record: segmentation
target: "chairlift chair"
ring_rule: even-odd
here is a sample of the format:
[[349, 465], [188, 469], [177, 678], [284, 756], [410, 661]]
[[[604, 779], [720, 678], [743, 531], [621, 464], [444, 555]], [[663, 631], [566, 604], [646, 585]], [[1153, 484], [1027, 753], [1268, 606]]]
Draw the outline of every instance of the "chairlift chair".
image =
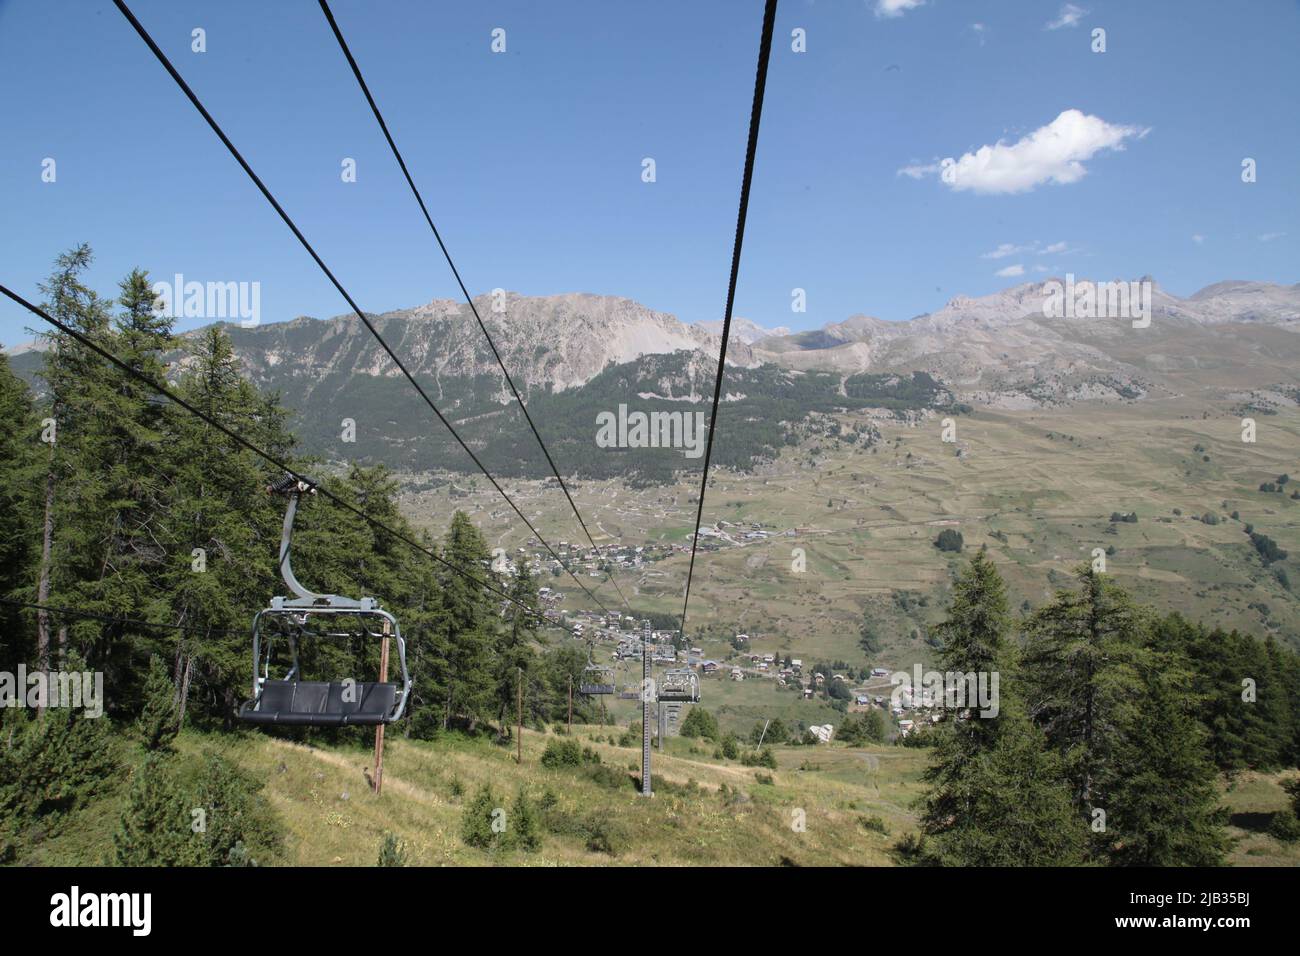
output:
[[677, 668], [667, 670], [657, 685], [657, 700], [661, 702], [678, 702], [697, 703], [700, 699], [700, 685], [697, 673], [692, 668]]
[[589, 651], [588, 664], [584, 669], [579, 684], [579, 693], [586, 695], [614, 695], [617, 691], [613, 668], [606, 665], [596, 665], [591, 659]]
[[[258, 612], [252, 624], [253, 660], [253, 698], [242, 705], [236, 717], [243, 722], [266, 725], [330, 727], [389, 724], [401, 718], [413, 687], [407, 666], [405, 644], [397, 620], [372, 597], [356, 599], [308, 591], [296, 579], [291, 564], [291, 540], [295, 514], [302, 495], [314, 493], [316, 488], [289, 475], [267, 489], [272, 493], [288, 495], [279, 554], [280, 573], [293, 597], [272, 597], [269, 607]], [[333, 626], [329, 632], [335, 635], [350, 622], [363, 637], [395, 638], [401, 681], [308, 681], [301, 678], [298, 650], [300, 640], [317, 636], [307, 627], [314, 619]], [[270, 674], [273, 646], [277, 635], [287, 636], [291, 665], [283, 677], [273, 679]]]

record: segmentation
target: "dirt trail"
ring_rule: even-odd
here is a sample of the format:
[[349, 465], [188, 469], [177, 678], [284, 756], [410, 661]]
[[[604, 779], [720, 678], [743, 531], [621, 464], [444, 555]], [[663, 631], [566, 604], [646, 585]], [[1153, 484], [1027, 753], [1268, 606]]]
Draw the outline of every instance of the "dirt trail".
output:
[[[273, 744], [278, 748], [308, 755], [322, 762], [354, 774], [361, 778], [363, 769], [370, 770], [370, 761], [364, 761], [290, 741], [272, 740]], [[392, 775], [386, 768], [383, 782], [386, 790], [397, 793], [423, 804], [434, 806], [446, 805], [444, 801], [428, 791]]]

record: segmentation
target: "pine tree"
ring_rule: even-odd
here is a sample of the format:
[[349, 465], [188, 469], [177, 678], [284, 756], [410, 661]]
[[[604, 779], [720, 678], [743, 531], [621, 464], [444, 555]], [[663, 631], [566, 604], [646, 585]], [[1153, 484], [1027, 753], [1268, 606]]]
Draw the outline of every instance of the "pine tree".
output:
[[[1047, 750], [1044, 737], [1025, 717], [1021, 703], [1010, 693], [1012, 681], [1000, 679], [996, 715], [983, 716], [971, 706], [951, 710], [938, 732], [931, 763], [924, 775], [930, 788], [922, 802], [921, 820], [928, 860], [945, 865], [1069, 865], [1083, 858], [1087, 831], [1072, 810], [1059, 758]], [[984, 675], [991, 690], [991, 675], [1011, 674], [1013, 661], [1007, 636], [1010, 626], [1004, 583], [983, 549], [975, 555], [956, 583], [947, 619], [935, 629], [944, 638], [939, 662], [947, 673]]]
[[[494, 618], [489, 594], [481, 585], [463, 575], [447, 571], [442, 577], [443, 622], [446, 631], [439, 642], [443, 652], [435, 678], [437, 685], [445, 694], [445, 720], [462, 717], [472, 729], [490, 710], [494, 685], [492, 653], [495, 645]], [[453, 566], [468, 571], [482, 581], [489, 559], [488, 551], [480, 533], [462, 511], [454, 514], [443, 552], [444, 560]]]
[[528, 798], [524, 789], [520, 786], [510, 813], [509, 824], [510, 846], [528, 852], [535, 852], [541, 848], [541, 824], [537, 808]]
[[[181, 623], [211, 625], [214, 631], [247, 629], [251, 614], [283, 589], [276, 563], [284, 500], [266, 494], [266, 487], [278, 477], [261, 460], [203, 421], [186, 413], [171, 416], [167, 471], [174, 475], [164, 541], [169, 558], [161, 574], [160, 590], [169, 595], [170, 619]], [[274, 399], [264, 401], [240, 374], [228, 335], [217, 325], [201, 332], [192, 365], [176, 385], [183, 397], [228, 429], [279, 451], [292, 464], [292, 438], [285, 432]], [[174, 650], [175, 670], [181, 681], [181, 709], [201, 721], [215, 718], [228, 725], [240, 699], [248, 695], [248, 638], [235, 634], [206, 635], [199, 631], [179, 634]]]
[[1214, 764], [1227, 775], [1244, 768], [1243, 755], [1245, 724], [1256, 715], [1243, 700], [1237, 658], [1243, 638], [1239, 633], [1211, 630], [1186, 620], [1176, 613], [1153, 622], [1151, 633], [1152, 644], [1163, 653], [1183, 655], [1188, 661], [1193, 678], [1189, 693], [1196, 706], [1197, 717], [1205, 731], [1205, 746]]
[[[73, 563], [89, 552], [93, 538], [88, 539], [83, 529], [73, 529], [62, 514], [86, 496], [92, 503], [98, 498], [94, 450], [101, 410], [95, 401], [112, 395], [102, 360], [62, 330], [42, 334], [40, 338], [46, 347], [41, 375], [49, 391], [49, 415], [54, 421], [53, 440], [49, 442], [43, 485], [40, 557], [35, 580], [35, 598], [37, 604], [48, 604], [63, 580], [93, 580], [86, 568]], [[94, 257], [88, 245], [82, 244], [59, 256], [49, 279], [41, 285], [45, 309], [62, 323], [91, 339], [106, 344], [110, 329], [109, 305], [80, 279]], [[55, 650], [48, 613], [38, 610], [34, 664], [39, 669], [50, 668]], [[60, 564], [68, 564], [72, 573], [57, 574]], [[60, 630], [59, 645], [66, 645], [66, 632]]]
[[484, 784], [477, 791], [471, 800], [466, 804], [462, 813], [462, 840], [466, 845], [482, 849], [489, 849], [499, 844], [501, 834], [494, 829], [495, 813], [500, 808], [489, 784]]
[[1076, 573], [1081, 585], [1080, 591], [1060, 591], [1052, 602], [1035, 614], [1027, 626], [1028, 641], [1023, 660], [1023, 676], [1030, 716], [1045, 730], [1049, 745], [1061, 755], [1071, 782], [1074, 802], [1079, 816], [1091, 822], [1093, 806], [1105, 805], [1108, 770], [1114, 770], [1112, 756], [1122, 728], [1132, 721], [1141, 692], [1140, 665], [1148, 658], [1143, 646], [1145, 621], [1126, 594], [1087, 564]]
[[113, 864], [121, 866], [191, 866], [206, 863], [205, 842], [193, 828], [191, 808], [178, 785], [170, 759], [154, 752], [135, 771], [119, 827], [113, 838]]
[[[8, 424], [0, 430], [0, 597], [8, 597], [28, 583], [23, 579], [35, 552], [38, 502], [32, 492], [42, 481], [40, 427], [27, 386], [10, 369], [7, 356], [0, 352], [0, 420]], [[25, 640], [28, 628], [23, 625], [23, 613], [14, 607], [0, 605], [0, 669], [14, 673], [18, 663], [29, 659], [33, 649]]]
[[538, 716], [536, 693], [526, 693], [534, 683], [533, 676], [536, 660], [532, 645], [537, 639], [536, 625], [538, 600], [537, 589], [526, 563], [521, 561], [516, 575], [508, 590], [513, 602], [507, 605], [505, 626], [501, 631], [496, 650], [495, 691], [498, 724], [501, 736], [506, 736], [511, 722], [510, 715], [516, 712], [520, 680], [524, 681], [525, 694], [529, 699], [530, 716]]
[[148, 671], [144, 691], [144, 705], [136, 727], [147, 751], [169, 750], [179, 730], [175, 686], [160, 659], [155, 656], [149, 659]]
[[1059, 757], [1048, 749], [1042, 733], [1020, 712], [1020, 704], [1004, 696], [995, 734], [985, 740], [978, 759], [970, 759], [970, 740], [951, 732], [941, 733], [932, 758], [937, 768], [961, 768], [960, 772], [929, 776], [934, 788], [925, 799], [922, 816], [925, 860], [945, 866], [1074, 866], [1084, 860], [1088, 841], [1087, 828], [1074, 810]]
[[1188, 682], [1177, 661], [1162, 657], [1144, 672], [1140, 717], [1127, 726], [1110, 758], [1114, 765], [1108, 776], [1105, 841], [1112, 864], [1140, 866], [1222, 866], [1227, 843], [1224, 827], [1226, 813], [1219, 808], [1215, 769], [1205, 743], [1205, 732], [1189, 710]]
[[599, 718], [599, 705], [591, 698], [582, 696], [578, 691], [587, 662], [586, 651], [572, 642], [565, 642], [554, 647], [547, 652], [540, 663], [542, 676], [549, 688], [547, 698], [550, 702], [549, 719], [556, 721], [567, 721], [570, 686], [573, 690], [573, 716], [576, 723], [596, 723]]

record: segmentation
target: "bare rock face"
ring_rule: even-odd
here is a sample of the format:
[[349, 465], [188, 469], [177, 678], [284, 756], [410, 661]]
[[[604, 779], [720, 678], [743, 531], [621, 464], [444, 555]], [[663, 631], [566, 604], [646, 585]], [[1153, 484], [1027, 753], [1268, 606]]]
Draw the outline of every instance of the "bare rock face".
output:
[[862, 315], [812, 331], [758, 341], [753, 352], [758, 360], [793, 368], [834, 370], [845, 374], [921, 370], [936, 376], [973, 401], [1009, 405], [1034, 404], [1043, 401], [1086, 401], [1114, 393], [1130, 399], [1146, 392], [1148, 378], [1194, 370], [1206, 363], [1244, 375], [1259, 375], [1261, 359], [1280, 375], [1300, 357], [1300, 285], [1287, 286], [1253, 282], [1220, 282], [1182, 300], [1162, 290], [1148, 277], [1124, 282], [1149, 283], [1150, 325], [1137, 329], [1128, 318], [1051, 317], [1044, 311], [1045, 283], [1027, 283], [981, 298], [957, 296], [941, 309], [905, 322], [886, 322]]
[[[792, 331], [786, 327], [766, 328], [746, 318], [733, 316], [730, 332], [729, 343], [738, 341], [747, 345], [751, 345], [768, 338], [786, 336]], [[696, 327], [720, 337], [723, 327], [723, 320], [714, 320], [695, 323]]]
[[[685, 350], [716, 358], [721, 343], [717, 335], [624, 298], [577, 293], [535, 298], [506, 293], [475, 298], [475, 305], [515, 383], [523, 393], [543, 384], [558, 392], [584, 384], [608, 366], [627, 363], [643, 356]], [[341, 316], [326, 320], [303, 318], [253, 329], [231, 329], [237, 351], [246, 371], [255, 381], [297, 376], [325, 379], [340, 373], [392, 377], [401, 373], [355, 316]], [[510, 397], [495, 359], [468, 305], [449, 300], [436, 300], [425, 305], [372, 317], [372, 321], [413, 375], [436, 384], [446, 378], [488, 378], [501, 383], [503, 401]], [[729, 343], [728, 361], [740, 365], [754, 365], [753, 354], [743, 340]]]
[[[1300, 353], [1300, 286], [1244, 281], [1221, 281], [1183, 299], [1167, 293], [1148, 277], [1125, 282], [1146, 283], [1151, 321], [1140, 329], [1125, 318], [1051, 317], [1044, 311], [1045, 283], [1064, 280], [1051, 277], [981, 297], [956, 296], [941, 309], [900, 323], [859, 314], [808, 332], [764, 327], [744, 317], [734, 317], [728, 349], [728, 366], [751, 369], [767, 364], [796, 373], [822, 371], [840, 375], [927, 372], [965, 401], [1015, 407], [1047, 403], [1140, 398], [1155, 389], [1178, 390], [1204, 385], [1255, 388], [1262, 382], [1291, 381]], [[721, 320], [689, 324], [625, 298], [578, 293], [531, 297], [506, 292], [475, 298], [475, 306], [525, 399], [540, 390], [558, 393], [583, 387], [608, 368], [685, 351], [691, 393], [712, 382], [720, 345]], [[303, 317], [250, 329], [228, 326], [245, 374], [256, 384], [299, 396], [333, 398], [369, 380], [400, 377], [398, 368], [354, 315], [321, 320]], [[431, 396], [459, 405], [471, 394], [500, 406], [512, 402], [511, 395], [473, 313], [464, 302], [437, 299], [424, 305], [369, 317]], [[41, 362], [39, 351], [20, 345], [8, 351], [17, 371], [28, 376]], [[177, 372], [190, 363], [188, 342], [169, 358]], [[663, 381], [652, 392], [667, 397], [683, 384]]]

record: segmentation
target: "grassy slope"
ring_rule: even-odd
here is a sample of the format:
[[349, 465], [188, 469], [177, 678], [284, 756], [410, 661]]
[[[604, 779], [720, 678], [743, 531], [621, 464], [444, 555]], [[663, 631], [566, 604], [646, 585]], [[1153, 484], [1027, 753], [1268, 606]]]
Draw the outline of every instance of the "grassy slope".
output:
[[[653, 756], [657, 793], [651, 801], [637, 797], [630, 779], [640, 751], [603, 743], [609, 728], [574, 727], [578, 740], [600, 752], [603, 762], [625, 772], [627, 783], [612, 789], [573, 769], [545, 770], [538, 761], [549, 735], [525, 731], [523, 766], [515, 764], [514, 751], [480, 740], [450, 738], [434, 743], [391, 740], [386, 753], [384, 794], [370, 795], [362, 775], [371, 755], [360, 749], [308, 746], [256, 734], [225, 736], [186, 733], [178, 744], [183, 756], [214, 746], [267, 784], [264, 792], [286, 830], [283, 851], [262, 863], [276, 865], [373, 865], [385, 831], [406, 842], [412, 865], [780, 865], [890, 865], [893, 843], [916, 826], [912, 810], [928, 753], [922, 750], [890, 747], [855, 749], [837, 746], [777, 749], [779, 766], [770, 785], [756, 782], [759, 772], [732, 762], [715, 762], [688, 740], [670, 739], [668, 753]], [[521, 785], [536, 798], [549, 788], [558, 798], [558, 812], [573, 819], [604, 813], [623, 838], [618, 855], [589, 851], [583, 836], [546, 834], [540, 853], [488, 853], [464, 846], [459, 838], [463, 803], [487, 782], [507, 808]], [[1245, 774], [1225, 795], [1237, 843], [1230, 860], [1235, 865], [1300, 865], [1300, 845], [1281, 845], [1266, 834], [1269, 816], [1287, 805], [1277, 775]], [[125, 773], [121, 790], [92, 804], [63, 834], [42, 843], [19, 862], [26, 864], [95, 864], [103, 862], [125, 793]], [[871, 815], [884, 819], [888, 835], [865, 829], [860, 822]], [[806, 831], [797, 833], [790, 824], [796, 809], [806, 812]], [[720, 794], [723, 783], [742, 796]]]
[[[704, 512], [705, 521], [758, 521], [780, 537], [700, 554], [695, 567], [689, 627], [709, 656], [724, 656], [724, 645], [699, 632], [755, 634], [763, 650], [789, 649], [806, 661], [822, 658], [868, 663], [855, 645], [863, 608], [870, 605], [886, 647], [877, 663], [908, 668], [931, 653], [911, 632], [940, 619], [953, 570], [965, 557], [939, 553], [931, 543], [944, 526], [961, 530], [968, 549], [987, 543], [1016, 604], [1038, 605], [1097, 547], [1115, 546], [1107, 571], [1141, 601], [1203, 621], [1295, 643], [1300, 632], [1300, 603], [1261, 564], [1242, 528], [1249, 521], [1292, 554], [1282, 565], [1295, 580], [1300, 569], [1300, 501], [1258, 491], [1259, 483], [1296, 470], [1294, 451], [1300, 438], [1300, 415], [1294, 407], [1260, 419], [1259, 441], [1252, 445], [1240, 442], [1240, 417], [1229, 402], [1182, 396], [1127, 405], [1091, 405], [1017, 412], [983, 409], [957, 419], [958, 445], [942, 444], [938, 418], [916, 425], [879, 421], [884, 441], [874, 452], [820, 441], [784, 451], [779, 461], [750, 475], [714, 470]], [[635, 490], [610, 482], [583, 482], [574, 495], [599, 540], [688, 542], [698, 477], [685, 474], [676, 485]], [[524, 542], [508, 517], [487, 518], [496, 507], [482, 491], [468, 499], [446, 500], [445, 494], [410, 494], [402, 504], [418, 524], [439, 530], [455, 506], [471, 508], [493, 542], [512, 548]], [[679, 611], [687, 559], [679, 555], [652, 565], [647, 573], [619, 572], [623, 590], [637, 609]], [[521, 483], [518, 489], [545, 534], [573, 541], [579, 534], [561, 496]], [[892, 604], [902, 590], [928, 596], [930, 607], [908, 611]], [[1110, 526], [1110, 513], [1137, 510], [1139, 523]], [[806, 573], [792, 572], [792, 548], [806, 551]], [[583, 607], [581, 595], [568, 594], [564, 607]], [[1216, 526], [1197, 520], [1208, 510], [1220, 516]], [[855, 413], [841, 416], [847, 425], [863, 419]]]

